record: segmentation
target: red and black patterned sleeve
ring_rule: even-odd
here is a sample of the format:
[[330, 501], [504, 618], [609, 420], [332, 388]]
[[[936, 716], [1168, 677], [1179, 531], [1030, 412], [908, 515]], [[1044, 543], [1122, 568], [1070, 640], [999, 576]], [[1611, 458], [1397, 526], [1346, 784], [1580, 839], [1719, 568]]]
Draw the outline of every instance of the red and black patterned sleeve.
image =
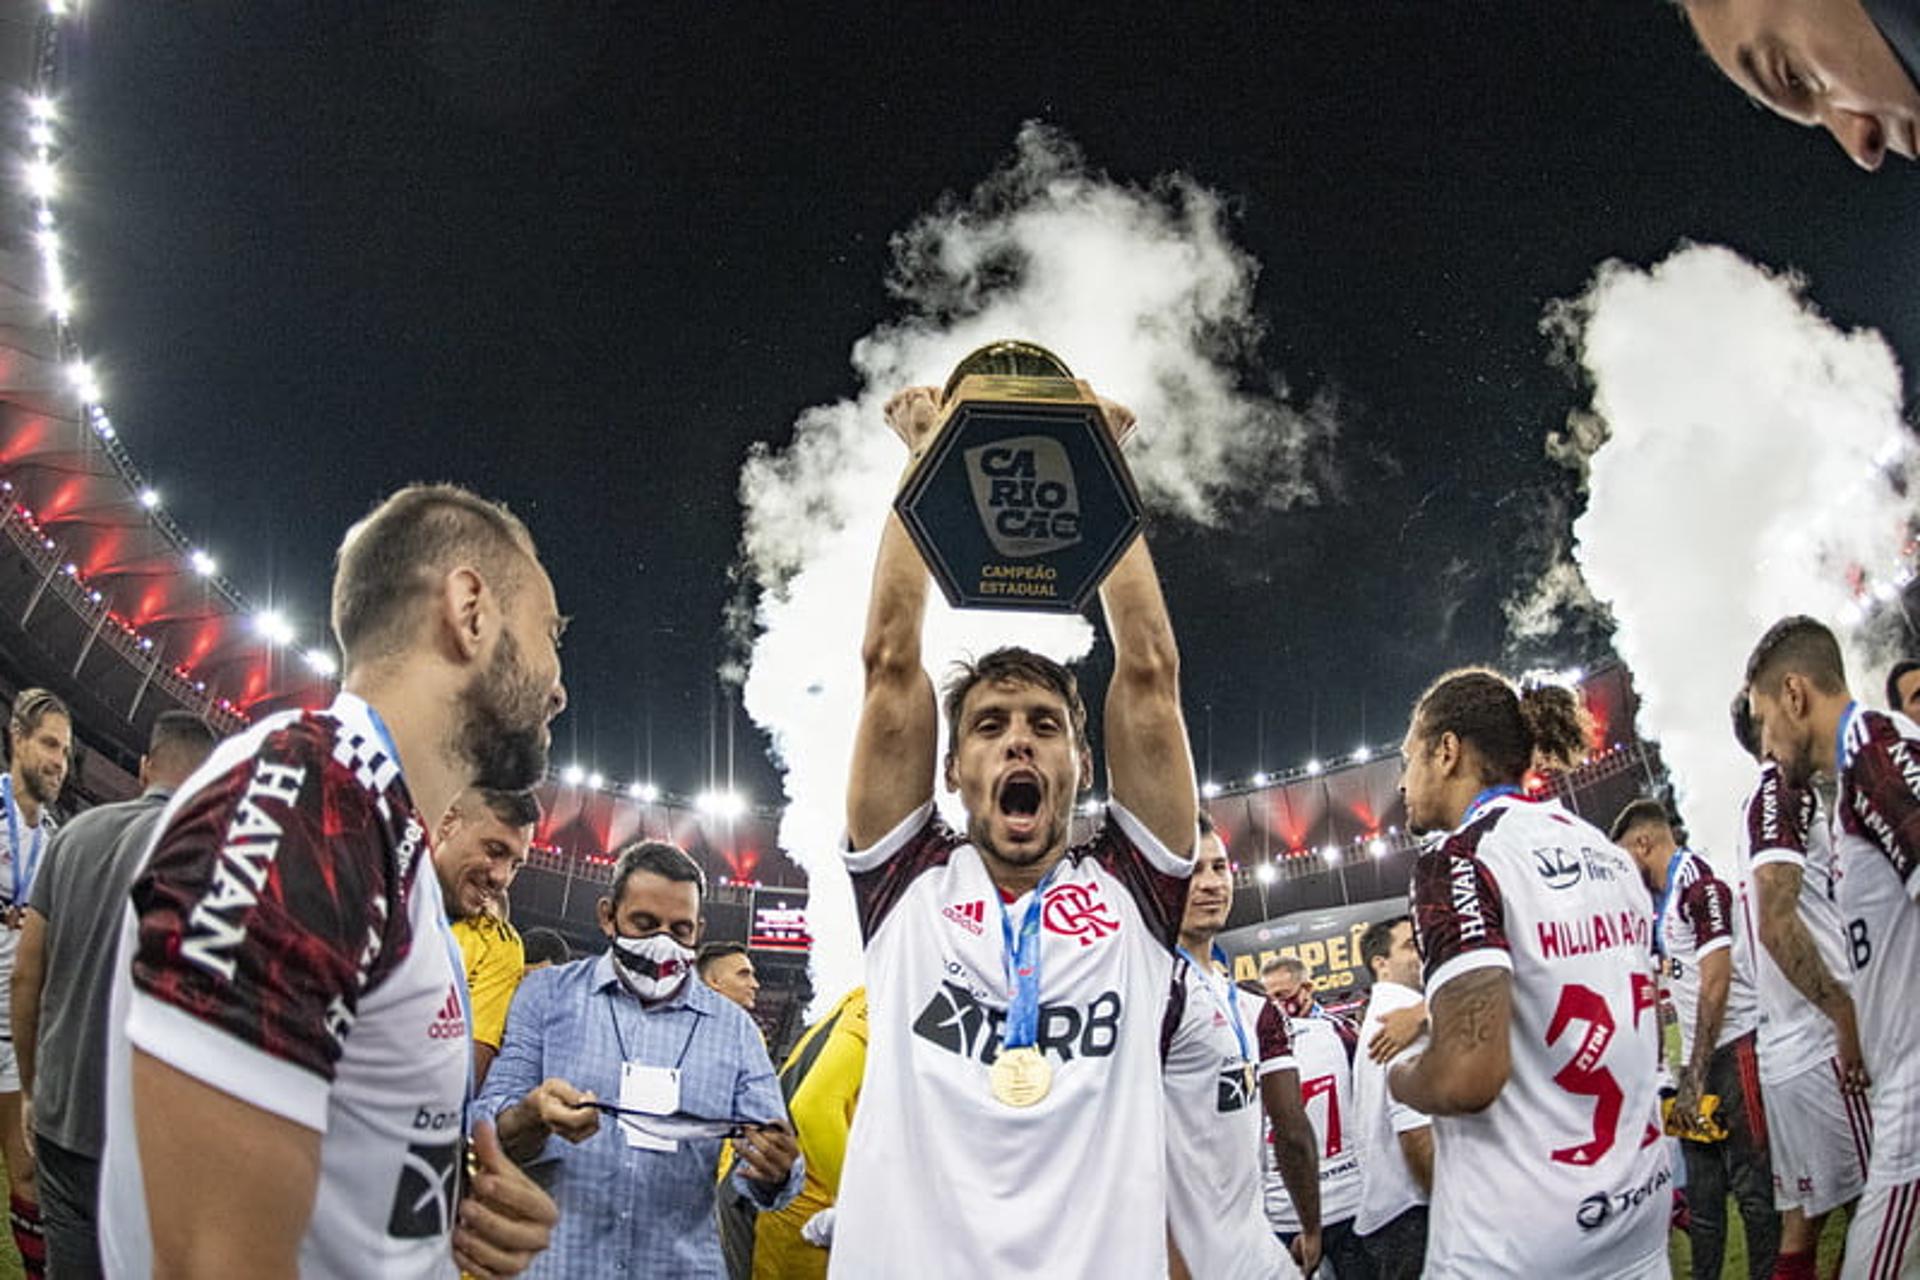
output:
[[1732, 893], [1727, 883], [1715, 876], [1703, 861], [1697, 860], [1699, 873], [1680, 891], [1678, 906], [1679, 916], [1692, 930], [1696, 955], [1732, 945]]
[[1920, 744], [1904, 737], [1890, 718], [1866, 711], [1869, 720], [1865, 742], [1855, 752], [1847, 771], [1851, 804], [1860, 829], [1888, 859], [1910, 896], [1920, 897]]
[[1266, 1001], [1263, 1006], [1256, 1022], [1256, 1037], [1261, 1076], [1275, 1071], [1295, 1068], [1294, 1044], [1287, 1017], [1273, 1001]]
[[1192, 872], [1192, 862], [1169, 853], [1128, 811], [1115, 804], [1109, 806], [1105, 821], [1088, 850], [1103, 868], [1122, 882], [1154, 937], [1171, 951], [1177, 944]]
[[1762, 769], [1758, 785], [1747, 805], [1746, 820], [1749, 852], [1756, 866], [1775, 861], [1804, 863], [1816, 799], [1810, 788], [1795, 788], [1787, 782], [1776, 764], [1769, 762]]
[[391, 929], [406, 922], [389, 918], [386, 839], [369, 795], [342, 769], [330, 786], [331, 733], [311, 717], [270, 734], [255, 755], [236, 764], [182, 804], [161, 836], [132, 893], [139, 926], [131, 971], [135, 989], [250, 1046], [331, 1082], [362, 991], [400, 956], [382, 953]]
[[928, 870], [946, 864], [963, 841], [944, 823], [931, 803], [908, 818], [898, 828], [869, 850], [848, 853], [845, 858], [852, 882], [863, 943], [869, 943], [915, 880]]
[[1496, 810], [1436, 846], [1422, 851], [1415, 863], [1410, 894], [1415, 940], [1421, 956], [1428, 998], [1441, 984], [1468, 970], [1489, 965], [1511, 968], [1510, 948], [1505, 933], [1503, 896], [1492, 872], [1478, 856], [1479, 845], [1498, 820], [1502, 810]]

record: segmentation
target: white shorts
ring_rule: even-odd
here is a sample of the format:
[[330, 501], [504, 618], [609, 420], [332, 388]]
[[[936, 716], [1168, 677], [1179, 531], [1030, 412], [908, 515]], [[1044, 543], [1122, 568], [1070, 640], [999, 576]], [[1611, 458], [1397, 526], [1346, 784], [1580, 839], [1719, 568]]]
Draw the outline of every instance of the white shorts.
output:
[[21, 1083], [13, 1042], [9, 1039], [0, 1040], [0, 1094], [9, 1093], [17, 1093], [21, 1091]]
[[1864, 1193], [1855, 1212], [1848, 1232], [1841, 1280], [1913, 1280], [1920, 1277], [1920, 1179], [1897, 1187], [1877, 1187]]
[[1798, 1209], [1809, 1216], [1819, 1216], [1859, 1197], [1865, 1187], [1872, 1127], [1866, 1098], [1841, 1090], [1838, 1060], [1830, 1058], [1784, 1080], [1763, 1082], [1762, 1089], [1774, 1181], [1774, 1205], [1781, 1210]]

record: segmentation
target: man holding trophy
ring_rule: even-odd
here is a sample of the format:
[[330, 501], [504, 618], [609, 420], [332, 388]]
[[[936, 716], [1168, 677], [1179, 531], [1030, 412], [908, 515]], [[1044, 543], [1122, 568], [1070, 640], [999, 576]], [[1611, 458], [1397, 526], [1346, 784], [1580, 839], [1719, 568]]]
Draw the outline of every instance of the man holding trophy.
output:
[[[908, 388], [887, 404], [887, 420], [911, 450], [899, 500], [881, 538], [863, 647], [866, 687], [850, 777], [847, 856], [868, 958], [871, 1046], [843, 1176], [831, 1272], [838, 1277], [1076, 1274], [1167, 1275], [1161, 1026], [1197, 832], [1195, 780], [1179, 699], [1177, 647], [1119, 450], [1133, 424], [1128, 410], [1097, 397], [1053, 356], [1026, 343], [1000, 343], [969, 356], [946, 389]], [[1104, 713], [1111, 803], [1091, 842], [1068, 848], [1075, 799], [1094, 777], [1084, 706], [1068, 669], [1026, 649], [999, 649], [961, 667], [944, 692], [949, 731], [942, 759], [934, 684], [922, 665], [921, 640], [930, 567], [956, 605], [1075, 609], [1098, 587], [1116, 655]], [[965, 809], [966, 831], [953, 832], [934, 810], [935, 771]]]

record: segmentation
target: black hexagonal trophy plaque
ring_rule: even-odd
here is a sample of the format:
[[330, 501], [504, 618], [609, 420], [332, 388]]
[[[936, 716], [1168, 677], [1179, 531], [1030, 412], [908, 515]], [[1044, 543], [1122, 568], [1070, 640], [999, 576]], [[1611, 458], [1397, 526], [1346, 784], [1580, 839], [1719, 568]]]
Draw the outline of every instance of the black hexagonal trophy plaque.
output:
[[956, 608], [1080, 612], [1143, 526], [1139, 496], [1097, 398], [1057, 357], [1030, 343], [1002, 342], [979, 350], [962, 362], [947, 386], [935, 438], [897, 497], [894, 507], [949, 602]]

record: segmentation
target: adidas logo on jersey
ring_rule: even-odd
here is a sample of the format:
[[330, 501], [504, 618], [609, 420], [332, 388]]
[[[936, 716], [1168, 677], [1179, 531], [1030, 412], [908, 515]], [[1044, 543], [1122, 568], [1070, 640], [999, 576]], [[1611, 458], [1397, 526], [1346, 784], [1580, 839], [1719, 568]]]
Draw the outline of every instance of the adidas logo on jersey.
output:
[[466, 1035], [466, 1024], [463, 1006], [457, 990], [450, 986], [446, 1000], [429, 1028], [429, 1037], [436, 1040], [448, 1040], [462, 1038]]
[[976, 900], [971, 902], [958, 904], [950, 904], [943, 908], [943, 915], [950, 921], [976, 936], [982, 935], [984, 928], [984, 900]]

